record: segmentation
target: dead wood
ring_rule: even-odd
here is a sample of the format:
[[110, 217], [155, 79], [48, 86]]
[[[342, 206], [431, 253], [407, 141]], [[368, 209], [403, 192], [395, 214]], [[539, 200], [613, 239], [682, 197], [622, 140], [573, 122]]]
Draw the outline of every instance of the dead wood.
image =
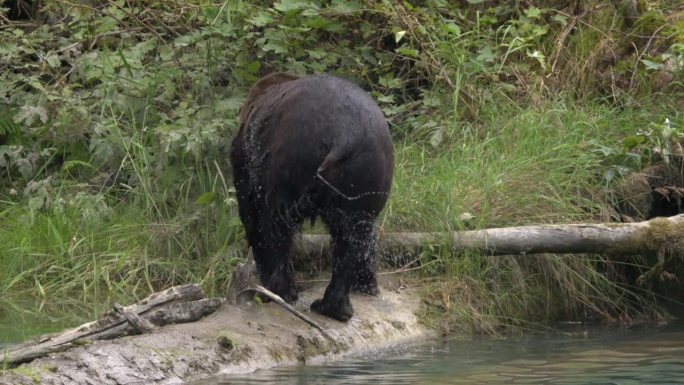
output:
[[305, 322], [318, 330], [324, 336], [331, 341], [335, 341], [333, 337], [329, 334], [316, 322], [312, 319], [296, 309], [290, 305], [278, 295], [272, 292], [260, 285], [255, 285], [255, 287], [247, 289], [247, 291], [254, 291], [267, 297], [286, 309], [288, 311], [296, 316]]
[[65, 350], [73, 346], [81, 345], [90, 341], [114, 338], [129, 334], [150, 332], [157, 327], [172, 323], [192, 322], [214, 312], [224, 300], [220, 298], [206, 299], [200, 285], [189, 284], [174, 287], [151, 295], [137, 303], [126, 307], [116, 304], [113, 310], [106, 314], [100, 319], [54, 335], [42, 337], [36, 341], [31, 341], [0, 351], [1, 360], [9, 364], [15, 364], [30, 361], [34, 359], [51, 353]]
[[[628, 255], [643, 254], [656, 254], [664, 251], [684, 255], [684, 214], [669, 217], [655, 218], [648, 221], [633, 223], [577, 224], [544, 225], [512, 227], [442, 233], [430, 232], [419, 233], [415, 232], [387, 233], [379, 235], [377, 249], [380, 254], [392, 254], [397, 252], [416, 251], [427, 245], [442, 245], [450, 247], [454, 253], [472, 250], [491, 255], [512, 255], [542, 253], [594, 253]], [[308, 234], [302, 236], [297, 245], [297, 253], [305, 255], [329, 254], [329, 236]]]
[[249, 289], [254, 287], [258, 284], [256, 267], [251, 248], [250, 248], [244, 261], [237, 264], [233, 270], [227, 294], [228, 301], [232, 304], [240, 304], [253, 299], [245, 294], [249, 294]]

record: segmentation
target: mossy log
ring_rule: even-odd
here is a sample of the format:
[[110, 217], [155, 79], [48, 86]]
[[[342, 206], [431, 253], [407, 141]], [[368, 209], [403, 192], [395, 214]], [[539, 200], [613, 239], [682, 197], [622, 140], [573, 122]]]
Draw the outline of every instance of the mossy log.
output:
[[29, 361], [47, 354], [66, 350], [74, 346], [82, 345], [94, 340], [110, 339], [130, 334], [137, 334], [150, 332], [158, 326], [176, 323], [193, 322], [215, 311], [223, 301], [223, 298], [206, 299], [201, 286], [194, 284], [173, 287], [151, 295], [137, 303], [126, 307], [115, 305], [113, 310], [107, 313], [100, 319], [63, 332], [58, 334], [42, 337], [37, 341], [31, 341], [0, 351], [0, 362], [15, 364]]
[[[378, 249], [381, 254], [410, 250], [417, 251], [427, 245], [448, 245], [455, 253], [472, 250], [491, 255], [511, 255], [545, 253], [597, 253], [619, 255], [654, 254], [665, 252], [684, 255], [684, 214], [676, 216], [657, 218], [642, 222], [631, 223], [581, 224], [541, 225], [512, 227], [442, 233], [422, 233], [410, 232], [381, 234], [378, 240]], [[315, 235], [307, 234], [302, 236], [298, 246], [298, 253], [309, 255], [329, 253], [329, 237], [325, 235]]]

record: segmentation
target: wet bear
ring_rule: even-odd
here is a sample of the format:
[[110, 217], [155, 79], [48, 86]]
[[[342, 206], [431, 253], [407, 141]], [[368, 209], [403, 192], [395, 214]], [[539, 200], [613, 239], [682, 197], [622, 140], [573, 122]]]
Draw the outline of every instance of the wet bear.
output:
[[379, 107], [369, 95], [353, 83], [330, 75], [315, 75], [300, 77], [283, 73], [275, 73], [258, 80], [253, 86], [240, 112], [240, 128], [232, 143], [230, 156], [241, 220], [245, 228], [248, 242], [252, 249], [260, 279], [265, 286], [289, 302], [296, 301], [298, 293], [289, 261], [294, 235], [304, 220], [320, 217], [330, 231], [333, 260], [332, 277], [323, 297], [313, 302], [310, 309], [345, 322], [354, 314], [349, 297], [350, 290], [376, 295], [378, 291], [374, 263], [375, 223], [387, 200], [391, 185], [394, 159], [392, 139], [385, 119]]

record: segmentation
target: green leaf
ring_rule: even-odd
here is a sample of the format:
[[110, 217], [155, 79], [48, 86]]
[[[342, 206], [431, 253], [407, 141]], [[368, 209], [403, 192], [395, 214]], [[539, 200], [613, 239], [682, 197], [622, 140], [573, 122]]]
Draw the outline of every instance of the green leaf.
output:
[[90, 140], [89, 149], [92, 155], [92, 161], [99, 165], [104, 165], [109, 163], [114, 157], [114, 150], [110, 143], [102, 139], [98, 138], [94, 138]]
[[48, 119], [47, 111], [44, 107], [36, 106], [32, 106], [26, 105], [21, 107], [19, 112], [14, 116], [14, 123], [23, 123], [27, 126], [32, 126], [36, 118], [37, 117], [42, 123], [46, 123]]
[[529, 8], [524, 11], [526, 17], [535, 19], [540, 17], [542, 13], [542, 12], [539, 8], [533, 7]]
[[95, 30], [96, 33], [106, 33], [117, 29], [119, 22], [115, 19], [109, 16], [102, 17], [98, 17], [96, 25]]
[[271, 40], [261, 48], [266, 51], [272, 51], [276, 54], [283, 54], [288, 52], [288, 50], [287, 46], [280, 41], [275, 40]]
[[269, 12], [264, 11], [260, 12], [256, 15], [252, 17], [247, 19], [247, 22], [257, 27], [263, 27], [272, 23], [274, 19], [272, 14]]
[[329, 52], [323, 49], [312, 49], [307, 51], [308, 54], [311, 58], [312, 59], [316, 60], [323, 59], [328, 56]]
[[282, 0], [274, 3], [273, 8], [281, 12], [286, 13], [292, 11], [296, 11], [308, 8], [312, 5], [309, 2], [301, 0]]
[[217, 194], [216, 192], [209, 191], [211, 192], [206, 192], [202, 194], [196, 199], [195, 203], [205, 205], [211, 204], [215, 199]]
[[631, 149], [642, 143], [646, 142], [647, 139], [645, 135], [641, 134], [637, 135], [634, 135], [628, 136], [623, 139], [623, 144], [625, 148], [630, 149]]
[[319, 62], [313, 62], [309, 64], [310, 69], [315, 73], [325, 72], [328, 70], [328, 66], [323, 63]]
[[528, 57], [538, 60], [537, 61], [543, 69], [546, 69], [546, 59], [545, 55], [541, 52], [537, 50], [531, 51], [527, 50], [526, 54], [527, 54]]
[[21, 159], [17, 159], [16, 164], [18, 168], [19, 171], [24, 179], [28, 180], [33, 176], [34, 172], [34, 168], [30, 161], [28, 159], [22, 158]]
[[358, 1], [352, 0], [333, 0], [332, 4], [327, 9], [333, 12], [340, 14], [344, 14], [356, 12], [364, 9], [364, 5]]
[[404, 30], [401, 31], [397, 31], [395, 34], [395, 43], [399, 43], [406, 34], [408, 32]]
[[641, 62], [645, 65], [648, 70], [657, 70], [663, 68], [663, 64], [661, 63], [656, 62], [644, 59], [642, 59]]
[[541, 26], [537, 25], [532, 29], [532, 35], [538, 37], [545, 35], [548, 31], [548, 26], [546, 25]]
[[684, 43], [674, 43], [670, 48], [671, 51], [678, 54], [680, 56], [684, 56]]
[[257, 73], [261, 67], [261, 62], [257, 60], [255, 60], [251, 62], [246, 66], [246, 70], [251, 74], [257, 74]]
[[301, 13], [302, 16], [309, 17], [314, 17], [319, 15], [319, 13], [316, 9], [310, 8], [306, 9]]
[[381, 76], [379, 79], [379, 84], [383, 86], [389, 88], [393, 88], [398, 87], [401, 82], [399, 78], [398, 80], [393, 74], [388, 74], [385, 76]]
[[416, 49], [408, 47], [401, 47], [397, 49], [396, 48], [396, 52], [402, 55], [410, 57], [418, 57], [420, 53]]
[[28, 203], [30, 210], [34, 211], [42, 208], [44, 204], [44, 197], [40, 196], [34, 196], [29, 199]]
[[121, 61], [131, 63], [140, 63], [146, 54], [153, 50], [157, 47], [157, 38], [149, 38], [144, 41], [140, 42], [126, 50], [122, 52], [120, 51], [123, 57]]
[[568, 17], [563, 15], [557, 14], [550, 18], [554, 21], [559, 23], [564, 26], [566, 25], [568, 21]]
[[394, 103], [394, 96], [392, 95], [376, 95], [375, 97], [378, 102], [383, 103]]
[[49, 66], [53, 68], [57, 68], [61, 66], [61, 61], [58, 55], [53, 53], [52, 53], [47, 56], [46, 60]]
[[496, 58], [491, 47], [487, 46], [486, 46], [479, 50], [476, 60], [479, 62], [494, 62]]
[[212, 7], [210, 6], [208, 7], [202, 7], [202, 12], [207, 20], [212, 21], [216, 18], [219, 13], [220, 9], [220, 8], [216, 7]]
[[192, 45], [196, 43], [201, 39], [202, 39], [202, 35], [200, 31], [197, 31], [197, 32], [189, 34], [178, 36], [174, 41], [174, 45], [177, 47], [184, 47]]
[[442, 129], [438, 129], [433, 132], [433, 133], [430, 138], [430, 144], [435, 148], [439, 147], [439, 146], [443, 141], [444, 137], [443, 133], [444, 134]]
[[461, 34], [461, 31], [459, 26], [452, 22], [447, 22], [449, 23], [442, 24], [441, 29], [445, 32], [449, 34], [457, 35], [457, 36]]
[[225, 99], [219, 100], [216, 103], [216, 112], [223, 112], [230, 111], [234, 112], [239, 110], [242, 105], [244, 101], [244, 96], [236, 96]]
[[172, 47], [168, 44], [164, 44], [164, 45], [159, 46], [158, 51], [159, 56], [162, 61], [168, 61], [172, 59], [174, 55], [174, 51]]
[[322, 29], [331, 32], [336, 33], [340, 33], [345, 31], [345, 26], [339, 20], [331, 18], [321, 17], [314, 17], [304, 21], [303, 25], [316, 29]]

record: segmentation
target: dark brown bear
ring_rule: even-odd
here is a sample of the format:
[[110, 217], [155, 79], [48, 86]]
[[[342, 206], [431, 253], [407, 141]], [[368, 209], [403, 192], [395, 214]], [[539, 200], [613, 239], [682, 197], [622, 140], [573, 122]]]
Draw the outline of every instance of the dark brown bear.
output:
[[375, 221], [388, 199], [393, 171], [393, 145], [387, 123], [380, 109], [369, 95], [351, 82], [329, 75], [316, 75], [301, 77], [276, 72], [263, 78], [254, 84], [240, 112], [240, 129], [233, 142], [230, 154], [241, 219], [263, 284], [289, 302], [297, 301], [297, 290], [289, 260], [294, 235], [305, 219], [321, 217], [331, 233], [333, 260], [333, 274], [324, 296], [311, 305], [312, 310], [342, 321], [352, 318], [353, 311], [349, 298], [350, 289], [373, 295], [378, 292], [374, 266]]

